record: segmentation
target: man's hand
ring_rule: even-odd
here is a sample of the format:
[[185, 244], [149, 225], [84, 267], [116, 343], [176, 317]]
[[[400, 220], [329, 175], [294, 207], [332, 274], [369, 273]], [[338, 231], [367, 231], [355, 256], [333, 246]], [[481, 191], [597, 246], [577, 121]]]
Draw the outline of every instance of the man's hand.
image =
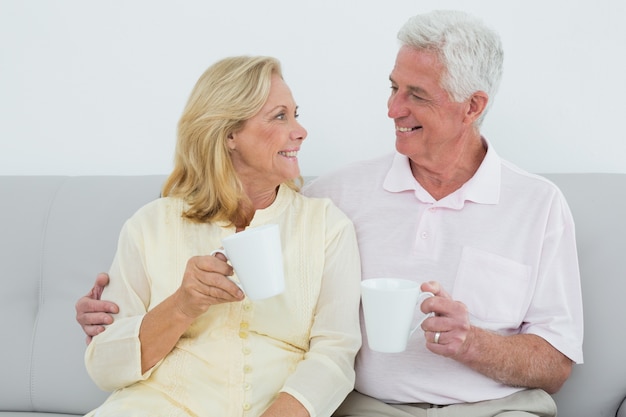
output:
[[105, 273], [101, 273], [97, 275], [93, 288], [84, 296], [79, 299], [75, 305], [76, 313], [76, 319], [86, 334], [86, 343], [89, 344], [92, 338], [105, 330], [104, 325], [112, 324], [113, 320], [111, 314], [118, 313], [119, 309], [115, 303], [100, 300], [103, 290], [109, 282], [109, 276]]
[[456, 301], [436, 282], [428, 282], [421, 285], [421, 290], [432, 292], [435, 296], [426, 299], [421, 306], [423, 312], [435, 312], [435, 317], [428, 317], [422, 324], [425, 335], [427, 348], [434, 353], [451, 358], [501, 383], [512, 386], [531, 388], [540, 388], [551, 394], [557, 392], [569, 376], [573, 365], [572, 361], [542, 338], [533, 334], [518, 334], [505, 336], [471, 325], [467, 308], [463, 303]]
[[470, 324], [469, 315], [466, 307], [463, 303], [453, 300], [451, 296], [441, 287], [439, 283], [434, 281], [421, 284], [421, 290], [431, 292], [436, 296], [425, 300], [422, 304], [422, 311], [434, 312], [436, 316], [426, 319], [422, 324], [422, 328], [425, 332], [425, 336], [427, 343], [427, 348], [434, 353], [447, 357], [456, 358], [466, 352], [471, 342], [473, 329]]

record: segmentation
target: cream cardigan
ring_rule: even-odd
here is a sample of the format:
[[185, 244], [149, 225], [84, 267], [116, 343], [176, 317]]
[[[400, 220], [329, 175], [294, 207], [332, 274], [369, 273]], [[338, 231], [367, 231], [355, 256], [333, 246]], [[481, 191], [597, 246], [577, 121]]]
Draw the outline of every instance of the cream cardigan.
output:
[[144, 314], [176, 290], [180, 285], [187, 260], [194, 255], [204, 255], [221, 246], [220, 239], [234, 233], [234, 228], [216, 224], [196, 224], [182, 219], [184, 204], [180, 199], [161, 198], [141, 208], [123, 227], [116, 255], [110, 271], [111, 281], [102, 297], [119, 303], [121, 311], [106, 331], [93, 339], [86, 352], [85, 359], [89, 374], [102, 389], [115, 391], [102, 406], [88, 415], [256, 416], [263, 412], [281, 390], [291, 394], [305, 406], [312, 416], [329, 416], [351, 390], [354, 383], [353, 361], [361, 342], [359, 326], [360, 263], [354, 230], [350, 220], [327, 199], [312, 199], [281, 186], [276, 200], [270, 207], [256, 212], [250, 227], [271, 223], [280, 224], [285, 267], [286, 289], [282, 295], [259, 301], [246, 300], [212, 307], [194, 322], [167, 357], [142, 376], [138, 332]]

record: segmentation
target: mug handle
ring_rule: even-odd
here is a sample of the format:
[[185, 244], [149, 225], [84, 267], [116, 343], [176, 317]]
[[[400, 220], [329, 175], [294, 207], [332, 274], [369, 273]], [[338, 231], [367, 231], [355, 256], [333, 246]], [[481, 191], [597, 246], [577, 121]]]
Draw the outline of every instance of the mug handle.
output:
[[[426, 298], [433, 297], [434, 295], [433, 293], [429, 292], [421, 292], [418, 298], [418, 302], [416, 304], [416, 308], [420, 308], [422, 303]], [[424, 315], [418, 322], [415, 326], [415, 327], [411, 329], [409, 334], [412, 335], [421, 325], [426, 318], [434, 316], [434, 312], [430, 312], [430, 313]]]
[[226, 257], [228, 259], [227, 255], [226, 254], [225, 250], [221, 249], [215, 249], [208, 255], [213, 256], [217, 253], [220, 253]]
[[[228, 261], [228, 257], [224, 249], [216, 249], [209, 253], [210, 256], [214, 256], [216, 253], [220, 253], [226, 257]], [[225, 277], [235, 284], [243, 291], [243, 288], [241, 284], [228, 277]]]

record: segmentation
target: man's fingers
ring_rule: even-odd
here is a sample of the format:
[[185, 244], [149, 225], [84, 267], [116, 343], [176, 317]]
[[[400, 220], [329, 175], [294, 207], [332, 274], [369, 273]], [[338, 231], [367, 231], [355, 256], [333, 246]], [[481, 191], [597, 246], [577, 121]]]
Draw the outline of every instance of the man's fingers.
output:
[[83, 329], [87, 336], [87, 343], [89, 343], [92, 337], [94, 337], [103, 332], [105, 329], [103, 326], [99, 325], [90, 325], [86, 326], [83, 326]]
[[[104, 330], [103, 325], [107, 325], [112, 324], [114, 320], [108, 313], [99, 312], [83, 313], [77, 318], [79, 322], [84, 328], [86, 333], [90, 335], [95, 335]], [[94, 330], [87, 332], [86, 328], [99, 327], [101, 328], [94, 334], [92, 334]]]

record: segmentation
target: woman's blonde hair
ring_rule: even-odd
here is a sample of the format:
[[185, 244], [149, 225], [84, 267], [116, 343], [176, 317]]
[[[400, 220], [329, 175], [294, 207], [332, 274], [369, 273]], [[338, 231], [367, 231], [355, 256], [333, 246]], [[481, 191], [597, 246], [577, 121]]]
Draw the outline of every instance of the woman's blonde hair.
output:
[[[199, 79], [193, 89], [179, 122], [173, 170], [163, 186], [162, 195], [183, 198], [189, 205], [183, 216], [193, 221], [204, 223], [218, 221], [224, 221], [231, 225], [246, 226], [251, 219], [250, 202], [234, 169], [227, 145], [229, 136], [243, 128], [245, 122], [259, 112], [269, 96], [272, 75], [282, 76], [280, 61], [271, 57], [254, 57], [240, 56], [223, 59], [209, 67]], [[299, 188], [293, 180], [286, 183], [297, 192]]]

